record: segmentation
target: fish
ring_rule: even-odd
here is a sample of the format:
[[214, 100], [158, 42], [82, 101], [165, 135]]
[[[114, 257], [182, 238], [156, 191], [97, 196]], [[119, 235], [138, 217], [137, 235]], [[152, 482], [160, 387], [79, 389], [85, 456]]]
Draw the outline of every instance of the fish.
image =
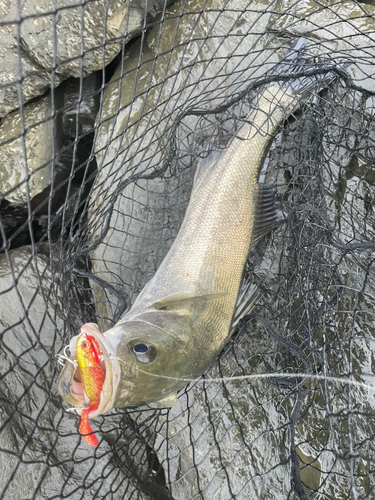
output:
[[[153, 404], [164, 407], [170, 407], [177, 403], [177, 392], [208, 369], [230, 338], [240, 319], [249, 313], [258, 299], [259, 291], [255, 286], [243, 287], [244, 268], [251, 248], [276, 226], [274, 190], [258, 184], [258, 177], [270, 144], [281, 123], [315, 93], [330, 84], [337, 76], [334, 70], [341, 66], [333, 60], [316, 61], [304, 56], [308, 41], [300, 39], [293, 44], [285, 55], [267, 76], [269, 81], [259, 88], [252, 107], [244, 124], [223, 151], [214, 150], [198, 164], [191, 196], [182, 225], [169, 251], [155, 274], [140, 293], [132, 307], [115, 325], [103, 334], [94, 323], [87, 323], [81, 328], [97, 340], [103, 354], [105, 377], [98, 407], [89, 413], [90, 419], [114, 408]], [[58, 382], [58, 390], [63, 399], [71, 404], [79, 403], [72, 382], [75, 371], [71, 363], [66, 363]], [[70, 342], [71, 360], [75, 357], [75, 336]]]
[[90, 425], [88, 422], [88, 418], [91, 412], [96, 410], [99, 406], [101, 394], [105, 377], [105, 372], [101, 363], [103, 355], [99, 345], [94, 337], [82, 331], [77, 340], [77, 348], [76, 346], [78, 370], [77, 368], [74, 382], [78, 382], [77, 387], [81, 387], [81, 394], [88, 399], [88, 405], [83, 408], [81, 412], [81, 421], [79, 427], [79, 431], [86, 443], [94, 447], [98, 446], [99, 442]]

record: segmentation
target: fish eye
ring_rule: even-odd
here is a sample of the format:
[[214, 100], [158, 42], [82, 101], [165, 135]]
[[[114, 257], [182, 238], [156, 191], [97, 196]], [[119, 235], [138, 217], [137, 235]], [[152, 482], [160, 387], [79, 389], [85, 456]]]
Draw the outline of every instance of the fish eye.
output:
[[156, 351], [155, 347], [151, 344], [147, 342], [135, 341], [130, 345], [131, 349], [139, 361], [143, 363], [149, 363], [155, 360], [156, 356]]
[[85, 349], [87, 348], [87, 343], [86, 342], [82, 342], [81, 345], [82, 348]]
[[136, 344], [133, 348], [133, 352], [134, 350], [135, 354], [144, 354], [148, 352], [150, 348], [147, 344], [142, 343], [138, 343], [140, 344]]

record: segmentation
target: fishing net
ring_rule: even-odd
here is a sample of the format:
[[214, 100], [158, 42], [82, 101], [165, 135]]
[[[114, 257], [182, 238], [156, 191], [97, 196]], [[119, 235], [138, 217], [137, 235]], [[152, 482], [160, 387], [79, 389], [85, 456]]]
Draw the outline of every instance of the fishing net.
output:
[[[173, 3], [112, 0], [1, 1], [0, 246], [0, 361], [0, 499], [9, 499], [294, 499], [375, 499], [375, 405], [374, 401], [375, 219], [375, 101], [374, 58], [375, 8], [372, 2], [342, 1], [180, 0]], [[56, 382], [61, 369], [56, 357], [84, 322], [96, 322], [102, 332], [115, 324], [154, 274], [178, 233], [191, 193], [196, 165], [213, 149], [224, 149], [243, 124], [267, 73], [301, 35], [307, 40], [309, 57], [348, 65], [325, 90], [318, 89], [282, 124], [272, 142], [259, 181], [275, 187], [279, 220], [277, 227], [250, 253], [245, 278], [262, 290], [257, 303], [208, 372], [179, 392], [177, 405], [169, 409], [148, 407], [113, 410], [91, 421], [101, 445], [89, 448], [78, 433], [78, 419], [57, 394]]]

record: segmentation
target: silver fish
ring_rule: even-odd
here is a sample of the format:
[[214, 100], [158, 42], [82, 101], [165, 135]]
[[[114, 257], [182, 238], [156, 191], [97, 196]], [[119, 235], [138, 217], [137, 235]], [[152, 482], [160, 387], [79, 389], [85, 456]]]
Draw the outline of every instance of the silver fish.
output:
[[[248, 313], [256, 299], [256, 290], [252, 289], [238, 298], [244, 269], [252, 242], [268, 231], [275, 221], [271, 209], [256, 229], [256, 214], [262, 213], [272, 203], [264, 190], [261, 203], [258, 198], [263, 189], [257, 184], [260, 169], [271, 140], [284, 119], [311, 96], [311, 91], [326, 87], [336, 76], [326, 71], [318, 76], [298, 77], [298, 73], [321, 68], [302, 56], [307, 41], [299, 39], [290, 49], [271, 74], [290, 75], [288, 81], [274, 82], [262, 87], [245, 123], [225, 150], [199, 165], [187, 211], [179, 232], [170, 250], [154, 276], [145, 287], [130, 310], [113, 328], [102, 335], [95, 324], [85, 324], [82, 329], [96, 338], [103, 352], [106, 369], [106, 375], [99, 408], [90, 414], [90, 419], [111, 408], [159, 402], [162, 406], [172, 406], [177, 400], [177, 391], [186, 385], [186, 381], [199, 376], [207, 369], [229, 339], [240, 316]], [[80, 405], [83, 397], [79, 382], [74, 376], [76, 369], [74, 365], [76, 336], [71, 341], [71, 356], [60, 377], [58, 386], [61, 397], [75, 405]]]

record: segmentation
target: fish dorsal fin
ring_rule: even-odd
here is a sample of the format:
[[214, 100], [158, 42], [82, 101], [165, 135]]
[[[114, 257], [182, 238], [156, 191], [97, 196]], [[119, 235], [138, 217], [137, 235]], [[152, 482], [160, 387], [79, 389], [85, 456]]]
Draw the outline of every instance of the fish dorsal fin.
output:
[[227, 292], [222, 293], [218, 293], [199, 296], [189, 296], [177, 295], [179, 294], [169, 296], [158, 301], [153, 304], [154, 309], [163, 310], [169, 309], [176, 306], [183, 307], [195, 303], [218, 300], [226, 296]]
[[240, 290], [237, 300], [236, 305], [231, 325], [230, 335], [232, 335], [236, 330], [241, 319], [243, 319], [246, 315], [250, 313], [255, 304], [259, 299], [261, 294], [260, 290], [257, 286], [250, 283], [243, 283]]
[[199, 160], [196, 170], [194, 178], [194, 184], [196, 184], [198, 180], [203, 174], [205, 172], [214, 164], [215, 164], [218, 159], [222, 154], [223, 150], [218, 148], [212, 145], [210, 149], [206, 151], [207, 156]]
[[276, 211], [276, 194], [273, 186], [262, 184], [258, 184], [256, 188], [258, 192], [257, 195], [256, 208], [253, 233], [251, 246], [254, 247], [278, 225], [279, 221]]

